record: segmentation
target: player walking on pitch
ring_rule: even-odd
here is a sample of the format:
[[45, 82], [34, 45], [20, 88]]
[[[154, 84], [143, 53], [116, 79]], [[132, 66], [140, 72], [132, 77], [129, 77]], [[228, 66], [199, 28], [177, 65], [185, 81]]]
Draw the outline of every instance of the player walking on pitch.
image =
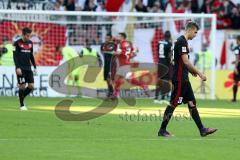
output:
[[238, 89], [238, 83], [240, 80], [240, 36], [237, 36], [236, 42], [237, 40], [237, 45], [234, 49], [234, 52], [236, 56], [234, 71], [234, 77], [233, 92], [233, 97], [232, 102], [236, 102], [237, 93]]
[[173, 136], [166, 130], [166, 129], [175, 109], [179, 104], [186, 103], [188, 104], [189, 111], [191, 115], [199, 130], [201, 136], [206, 136], [215, 132], [218, 129], [210, 128], [205, 128], [202, 123], [196, 106], [196, 102], [194, 94], [190, 83], [188, 75], [189, 71], [194, 77], [200, 76], [201, 80], [206, 81], [207, 79], [205, 75], [203, 74], [197, 69], [194, 66], [189, 60], [189, 55], [188, 40], [192, 40], [196, 35], [198, 31], [199, 27], [198, 26], [195, 22], [189, 22], [186, 26], [184, 35], [180, 36], [175, 43], [174, 47], [173, 56], [174, 60], [173, 73], [172, 81], [173, 85], [173, 90], [171, 94], [171, 98], [170, 103], [165, 110], [163, 120], [160, 128], [158, 132], [158, 136], [169, 137]]
[[[172, 66], [171, 61], [171, 50], [172, 48], [171, 35], [170, 31], [166, 31], [164, 34], [164, 40], [159, 41], [158, 48], [158, 64], [157, 79], [155, 95], [154, 103], [158, 103], [161, 104], [166, 103], [164, 104], [169, 104], [169, 103], [166, 99], [167, 96], [168, 98], [169, 93], [162, 93], [161, 91], [161, 87], [163, 84], [164, 86], [163, 81], [167, 81], [171, 87], [171, 74], [172, 76], [171, 70]], [[161, 68], [162, 65], [168, 67], [168, 71], [162, 78]], [[159, 94], [161, 94], [161, 98], [159, 101]]]
[[[33, 44], [31, 40], [30, 41], [31, 33], [32, 31], [28, 28], [23, 28], [22, 33], [22, 38], [21, 38], [14, 43], [14, 57], [13, 55], [15, 65], [16, 67], [16, 72], [19, 90], [19, 95], [20, 109], [23, 110], [27, 110], [27, 108], [24, 103], [24, 100], [27, 95], [34, 89], [34, 80], [33, 73], [31, 69], [31, 62], [34, 67], [34, 74], [36, 74], [36, 65], [33, 54]], [[28, 83], [27, 87], [25, 89], [26, 83]]]
[[113, 57], [114, 52], [116, 51], [117, 45], [113, 40], [111, 33], [107, 33], [105, 41], [106, 40], [101, 46], [101, 53], [103, 54], [104, 60], [104, 68], [103, 75], [104, 79], [107, 83], [108, 88], [108, 92], [107, 96], [108, 98], [112, 96], [113, 94], [113, 89], [111, 73], [111, 68]]
[[118, 95], [119, 90], [120, 86], [124, 83], [124, 79], [125, 79], [130, 83], [134, 85], [139, 86], [144, 89], [145, 94], [147, 94], [148, 89], [147, 85], [145, 85], [136, 79], [135, 75], [132, 71], [131, 73], [131, 64], [130, 60], [134, 57], [137, 51], [136, 48], [133, 47], [131, 42], [126, 40], [127, 36], [125, 33], [119, 33], [118, 35], [118, 39], [120, 42], [118, 46], [118, 48], [115, 54], [117, 57], [116, 59], [119, 66], [119, 67], [116, 72], [116, 74], [114, 78], [115, 85], [114, 86], [114, 97], [117, 97]]

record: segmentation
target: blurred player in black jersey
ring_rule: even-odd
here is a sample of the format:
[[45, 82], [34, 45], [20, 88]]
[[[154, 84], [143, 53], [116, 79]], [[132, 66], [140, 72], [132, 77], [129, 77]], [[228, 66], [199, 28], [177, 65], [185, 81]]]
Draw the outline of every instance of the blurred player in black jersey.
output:
[[240, 80], [240, 36], [237, 36], [236, 42], [237, 40], [237, 46], [233, 49], [236, 57], [234, 71], [234, 77], [233, 92], [233, 97], [232, 102], [236, 102], [236, 98], [238, 89], [238, 83]]
[[[24, 99], [34, 88], [34, 81], [33, 72], [31, 68], [31, 63], [34, 67], [34, 74], [36, 74], [36, 65], [33, 54], [33, 44], [31, 40], [30, 41], [31, 33], [32, 31], [28, 28], [23, 28], [22, 33], [22, 38], [18, 39], [15, 43], [14, 41], [14, 56], [13, 54], [14, 61], [16, 68], [16, 72], [18, 85], [19, 89], [19, 93], [20, 109], [23, 110], [27, 110], [27, 108], [24, 104]], [[26, 83], [28, 84], [26, 88], [25, 89]]]
[[199, 130], [201, 136], [206, 136], [206, 135], [214, 133], [217, 129], [211, 128], [205, 128], [202, 123], [196, 106], [196, 102], [195, 98], [189, 79], [188, 75], [189, 71], [194, 77], [200, 76], [201, 80], [205, 81], [207, 80], [206, 76], [202, 73], [196, 68], [194, 66], [189, 60], [189, 53], [188, 40], [192, 40], [196, 35], [199, 29], [198, 25], [194, 22], [189, 22], [186, 26], [185, 32], [184, 35], [180, 36], [177, 40], [174, 45], [173, 59], [174, 63], [173, 70], [173, 78], [172, 76], [173, 89], [171, 95], [170, 105], [168, 105], [164, 113], [164, 115], [162, 123], [158, 133], [158, 136], [170, 137], [172, 135], [166, 130], [169, 120], [170, 120], [175, 109], [179, 104], [186, 103], [188, 104], [189, 112], [197, 126]]
[[[154, 103], [160, 103], [160, 104], [164, 103], [169, 104], [169, 102], [165, 99], [168, 95], [168, 93], [161, 93], [160, 88], [161, 90], [161, 85], [163, 85], [162, 80], [168, 81], [170, 84], [171, 87], [171, 47], [172, 49], [171, 35], [170, 31], [166, 31], [164, 34], [164, 40], [159, 41], [158, 48], [158, 73], [157, 78], [158, 76], [156, 87], [156, 89]], [[163, 65], [169, 68], [167, 74], [162, 77], [161, 72], [161, 65]], [[159, 102], [159, 94], [161, 94], [161, 98]]]
[[107, 97], [112, 97], [113, 93], [113, 87], [111, 77], [111, 67], [113, 56], [113, 52], [115, 52], [117, 48], [117, 44], [113, 41], [112, 35], [109, 33], [108, 33], [105, 38], [105, 42], [101, 45], [101, 51], [103, 55], [104, 59], [104, 71], [103, 73], [104, 79], [107, 83], [108, 88], [108, 92]]

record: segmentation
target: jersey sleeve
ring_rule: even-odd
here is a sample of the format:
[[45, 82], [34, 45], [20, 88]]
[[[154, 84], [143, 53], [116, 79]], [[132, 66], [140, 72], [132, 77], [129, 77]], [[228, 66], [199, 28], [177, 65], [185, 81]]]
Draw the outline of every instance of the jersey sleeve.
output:
[[16, 68], [19, 68], [20, 67], [19, 62], [18, 48], [18, 44], [16, 40], [13, 44], [13, 58]]
[[188, 52], [189, 54], [188, 47], [187, 43], [180, 41], [179, 41], [177, 46], [177, 50], [179, 55], [188, 54]]

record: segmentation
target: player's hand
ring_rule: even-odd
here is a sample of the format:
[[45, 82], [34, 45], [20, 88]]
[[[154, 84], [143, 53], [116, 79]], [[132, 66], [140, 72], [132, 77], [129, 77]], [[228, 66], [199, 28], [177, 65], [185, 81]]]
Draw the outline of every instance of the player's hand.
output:
[[206, 81], [207, 79], [207, 78], [204, 74], [200, 73], [199, 76], [200, 77], [202, 81]]
[[196, 73], [192, 73], [191, 72], [192, 76], [197, 77], [197, 74]]
[[33, 72], [34, 76], [37, 76], [37, 69], [34, 69]]
[[17, 68], [16, 70], [16, 74], [19, 76], [23, 75], [22, 74], [22, 72], [20, 68]]

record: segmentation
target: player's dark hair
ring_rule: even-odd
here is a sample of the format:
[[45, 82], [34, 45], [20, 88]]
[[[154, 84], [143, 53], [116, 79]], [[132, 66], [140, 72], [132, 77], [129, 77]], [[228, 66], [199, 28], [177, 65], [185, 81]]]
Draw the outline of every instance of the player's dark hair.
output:
[[191, 28], [197, 28], [195, 29], [199, 30], [199, 27], [197, 23], [192, 21], [188, 22], [186, 26], [186, 30], [190, 29]]
[[127, 37], [126, 33], [122, 32], [120, 32], [119, 35], [121, 35], [125, 40]]
[[171, 38], [171, 34], [169, 30], [165, 31], [164, 35], [164, 39], [169, 40]]
[[30, 34], [32, 31], [30, 28], [26, 27], [22, 29], [22, 33], [23, 35]]

